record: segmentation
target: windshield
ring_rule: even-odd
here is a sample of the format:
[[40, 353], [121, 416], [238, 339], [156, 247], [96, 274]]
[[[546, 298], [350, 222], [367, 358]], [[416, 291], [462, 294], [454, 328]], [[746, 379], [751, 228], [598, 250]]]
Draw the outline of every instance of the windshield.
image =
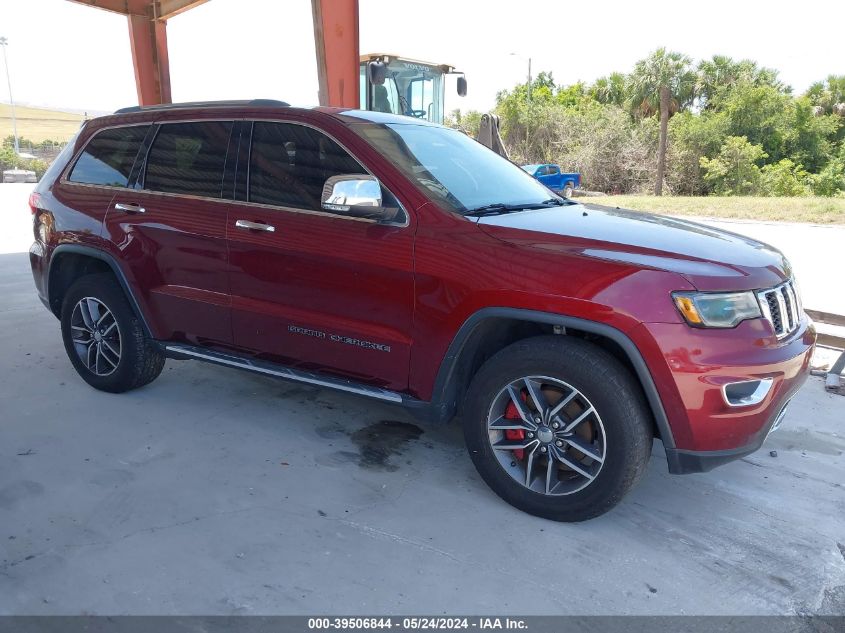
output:
[[543, 205], [554, 195], [546, 188], [520, 168], [459, 131], [428, 125], [400, 124], [382, 124], [378, 125], [353, 125], [353, 129], [368, 141], [410, 178], [429, 190], [444, 207], [459, 213], [467, 213], [489, 205], [503, 205], [511, 207]]

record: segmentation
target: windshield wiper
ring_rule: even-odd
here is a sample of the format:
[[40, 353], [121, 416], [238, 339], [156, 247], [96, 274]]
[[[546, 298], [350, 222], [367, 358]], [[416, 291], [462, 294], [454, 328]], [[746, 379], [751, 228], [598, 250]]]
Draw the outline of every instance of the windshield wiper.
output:
[[555, 197], [556, 198], [551, 198], [547, 199], [540, 204], [544, 206], [552, 205], [557, 206], [563, 206], [569, 203], [564, 199]]
[[543, 201], [531, 203], [517, 204], [494, 203], [474, 208], [467, 211], [462, 215], [473, 217], [480, 217], [505, 214], [518, 211], [547, 208], [550, 206], [564, 206], [574, 204], [572, 201], [560, 198], [549, 198]]
[[520, 210], [525, 207], [518, 205], [508, 205], [501, 203], [494, 203], [474, 208], [466, 211], [463, 215], [470, 217], [482, 217], [492, 215], [497, 215], [509, 213], [513, 211]]

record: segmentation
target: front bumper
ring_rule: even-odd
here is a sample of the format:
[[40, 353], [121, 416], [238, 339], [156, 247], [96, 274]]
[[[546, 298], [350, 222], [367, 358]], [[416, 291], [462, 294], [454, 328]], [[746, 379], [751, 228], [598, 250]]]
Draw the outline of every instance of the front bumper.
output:
[[[777, 341], [769, 325], [760, 320], [747, 321], [730, 330], [693, 329], [683, 324], [648, 323], [643, 325], [662, 350], [663, 362], [653, 374], [672, 432], [672, 441], [665, 444], [670, 473], [703, 472], [756, 451], [782, 416], [787, 404], [809, 375], [809, 364], [815, 343], [815, 329], [805, 316], [799, 330], [787, 340]], [[762, 399], [748, 398], [750, 404], [739, 406], [729, 403], [724, 386], [743, 381], [759, 381], [770, 385]]]
[[757, 451], [763, 444], [769, 433], [779, 426], [785, 415], [789, 404], [789, 399], [760, 431], [757, 438], [748, 445], [733, 449], [710, 451], [694, 451], [679, 449], [666, 449], [666, 454], [669, 472], [673, 474], [685, 474], [707, 472], [720, 465], [739, 459]]

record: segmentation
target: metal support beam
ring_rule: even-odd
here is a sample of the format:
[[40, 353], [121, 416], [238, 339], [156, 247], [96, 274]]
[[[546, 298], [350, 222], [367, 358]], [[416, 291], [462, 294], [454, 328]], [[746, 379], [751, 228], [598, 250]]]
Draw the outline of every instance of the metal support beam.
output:
[[133, 15], [146, 16], [153, 7], [158, 19], [168, 19], [180, 13], [188, 10], [206, 2], [208, 0], [69, 0], [76, 3], [126, 15]]
[[139, 106], [172, 103], [166, 29], [166, 21], [152, 14], [156, 7], [151, 7], [147, 16], [127, 15], [130, 40]]
[[359, 108], [359, 23], [358, 0], [312, 0], [312, 9], [319, 87], [319, 105], [353, 108]]
[[70, 0], [73, 2], [121, 14], [127, 16], [138, 100], [140, 105], [153, 105], [172, 102], [171, 95], [166, 27], [166, 19], [202, 4], [208, 0]]

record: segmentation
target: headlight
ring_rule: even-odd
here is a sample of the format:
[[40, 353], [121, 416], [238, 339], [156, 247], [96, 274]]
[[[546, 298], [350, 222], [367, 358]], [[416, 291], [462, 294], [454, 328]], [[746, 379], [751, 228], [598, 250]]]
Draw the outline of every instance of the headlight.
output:
[[761, 317], [760, 309], [753, 292], [725, 293], [707, 293], [677, 292], [672, 295], [675, 303], [681, 313], [690, 325], [696, 327], [730, 328], [734, 327], [744, 320]]

